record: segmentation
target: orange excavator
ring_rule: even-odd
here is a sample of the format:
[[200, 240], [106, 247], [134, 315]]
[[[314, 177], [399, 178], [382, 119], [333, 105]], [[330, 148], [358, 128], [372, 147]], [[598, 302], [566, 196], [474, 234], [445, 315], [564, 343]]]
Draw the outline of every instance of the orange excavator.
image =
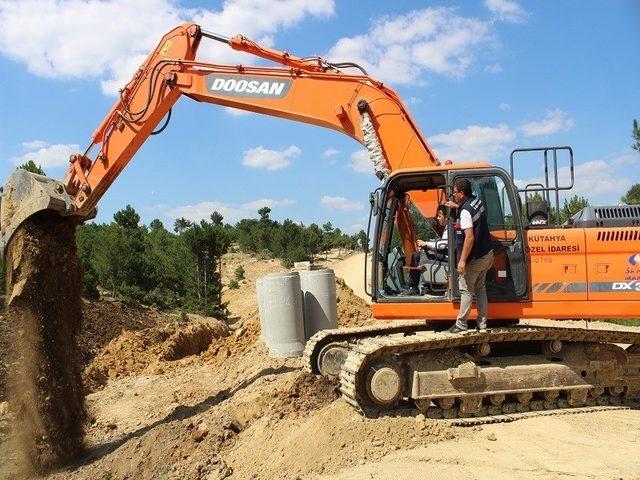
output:
[[[301, 58], [262, 46], [242, 36], [227, 38], [187, 23], [168, 32], [121, 92], [118, 100], [93, 134], [87, 151], [73, 155], [63, 182], [19, 170], [8, 179], [1, 210], [3, 252], [20, 223], [42, 209], [87, 219], [95, 215], [97, 203], [149, 136], [163, 131], [170, 118], [172, 105], [183, 95], [195, 100], [332, 128], [353, 138], [366, 147], [375, 173], [383, 184], [370, 195], [369, 239], [371, 244], [365, 275], [374, 318], [396, 321], [360, 328], [321, 331], [308, 341], [304, 359], [310, 372], [340, 378], [343, 397], [363, 414], [376, 415], [389, 410], [417, 408], [432, 418], [485, 418], [540, 410], [615, 405], [640, 398], [640, 332], [518, 324], [520, 319], [586, 319], [639, 317], [640, 310], [640, 207], [588, 207], [560, 226], [550, 206], [553, 196], [559, 212], [559, 192], [573, 186], [573, 151], [568, 147], [534, 148], [544, 160], [545, 178], [520, 190], [513, 182], [515, 161], [530, 150], [515, 150], [511, 156], [511, 173], [486, 163], [440, 163], [398, 94], [353, 63], [332, 63], [319, 57]], [[446, 202], [456, 178], [466, 177], [485, 205], [496, 259], [486, 279], [489, 298], [489, 329], [452, 335], [438, 332], [439, 326], [451, 323], [458, 313], [460, 299], [453, 257], [444, 253], [425, 258], [418, 267], [407, 263], [417, 249], [417, 220], [433, 216], [438, 205]], [[276, 67], [211, 64], [196, 60], [198, 45], [205, 39], [221, 42], [232, 48], [280, 64]], [[406, 278], [408, 269], [420, 268], [419, 295], [406, 295]], [[559, 184], [558, 157], [570, 159], [570, 184]], [[450, 233], [449, 250], [455, 249]], [[452, 219], [445, 228], [453, 231]]]

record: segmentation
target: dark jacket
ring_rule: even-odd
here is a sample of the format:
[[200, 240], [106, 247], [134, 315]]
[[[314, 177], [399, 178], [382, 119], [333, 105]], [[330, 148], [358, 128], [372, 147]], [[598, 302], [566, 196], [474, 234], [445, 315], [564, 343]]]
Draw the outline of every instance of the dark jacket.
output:
[[463, 247], [465, 238], [465, 234], [461, 227], [460, 215], [463, 210], [469, 211], [472, 219], [474, 232], [474, 241], [472, 249], [467, 259], [469, 261], [480, 258], [489, 253], [492, 249], [492, 243], [490, 235], [484, 206], [480, 198], [471, 195], [458, 209], [455, 226], [456, 244], [456, 257], [459, 262]]

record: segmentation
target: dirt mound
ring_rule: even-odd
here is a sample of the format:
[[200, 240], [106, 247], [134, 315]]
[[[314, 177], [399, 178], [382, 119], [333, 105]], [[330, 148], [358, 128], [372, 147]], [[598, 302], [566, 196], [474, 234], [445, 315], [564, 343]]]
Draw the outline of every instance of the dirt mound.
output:
[[304, 414], [320, 409], [334, 401], [340, 397], [339, 384], [339, 379], [332, 380], [305, 372], [298, 377], [292, 387], [288, 390], [281, 392], [277, 398], [273, 408], [280, 419], [281, 418], [297, 414]]
[[175, 318], [159, 313], [155, 309], [141, 305], [137, 303], [114, 300], [83, 300], [83, 313], [84, 319], [83, 326], [80, 332], [78, 342], [83, 365], [87, 365], [110, 341], [117, 337], [124, 331], [138, 331], [156, 326], [163, 325], [175, 320]]
[[100, 389], [110, 379], [122, 378], [126, 376], [142, 374], [148, 366], [155, 362], [158, 357], [150, 350], [154, 345], [153, 341], [143, 333], [125, 331], [118, 337], [110, 342], [101, 353], [96, 356], [83, 372], [84, 385], [87, 393]]
[[[239, 435], [235, 444], [223, 452], [225, 461], [233, 470], [234, 478], [272, 479], [277, 478], [306, 479], [317, 478], [321, 474], [330, 474], [350, 466], [378, 460], [396, 450], [437, 442], [456, 436], [454, 428], [428, 420], [417, 420], [413, 417], [399, 418], [387, 417], [373, 420], [362, 417], [343, 401], [337, 400], [308, 416], [288, 416], [280, 418], [267, 415], [257, 420]], [[269, 448], [259, 448], [265, 445]]]
[[214, 365], [220, 365], [227, 359], [231, 357], [238, 357], [251, 348], [259, 338], [260, 332], [260, 326], [258, 322], [256, 309], [256, 319], [246, 322], [240, 327], [233, 331], [231, 335], [211, 344], [206, 352], [203, 353], [202, 358], [205, 362], [210, 362]]
[[159, 356], [160, 360], [176, 360], [187, 356], [201, 353], [209, 347], [213, 339], [227, 336], [229, 332], [225, 325], [220, 322], [214, 324], [210, 323], [200, 323], [189, 326], [176, 332], [170, 336], [162, 346], [162, 350]]
[[182, 325], [175, 321], [169, 324], [145, 329], [138, 331], [124, 331], [116, 338], [110, 341], [104, 349], [97, 355], [92, 360], [83, 372], [84, 383], [87, 392], [94, 392], [103, 387], [108, 381], [133, 375], [165, 373], [164, 362], [178, 360], [193, 355], [199, 354], [207, 349], [215, 339], [226, 337], [229, 333], [228, 327], [221, 321], [210, 319], [205, 322], [197, 322], [192, 324]]
[[83, 450], [83, 425], [85, 413], [80, 364], [78, 356], [77, 337], [82, 321], [82, 310], [80, 298], [82, 286], [81, 266], [77, 257], [75, 240], [76, 220], [64, 218], [53, 212], [41, 212], [24, 222], [15, 233], [7, 249], [6, 262], [7, 307], [6, 313], [11, 332], [12, 360], [15, 364], [11, 369], [8, 383], [9, 401], [15, 415], [16, 437], [26, 463], [36, 470], [45, 470], [73, 459]]
[[371, 313], [371, 308], [363, 299], [354, 294], [353, 290], [348, 286], [342, 278], [337, 277], [336, 281], [338, 309], [338, 321], [340, 327], [351, 327], [367, 325], [374, 322]]

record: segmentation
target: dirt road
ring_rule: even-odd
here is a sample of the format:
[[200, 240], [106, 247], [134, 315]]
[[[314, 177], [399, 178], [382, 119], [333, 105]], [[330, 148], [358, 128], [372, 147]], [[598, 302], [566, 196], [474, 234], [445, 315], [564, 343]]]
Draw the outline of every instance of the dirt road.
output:
[[[342, 278], [351, 288], [355, 294], [363, 299], [368, 303], [370, 303], [370, 298], [367, 294], [366, 296], [363, 276], [364, 274], [365, 256], [363, 252], [362, 254], [355, 254], [331, 265], [331, 267], [334, 271], [336, 276]], [[369, 277], [370, 275], [370, 268], [369, 270]]]
[[640, 479], [640, 411], [612, 411], [586, 414], [526, 419], [507, 424], [490, 425], [470, 431], [470, 435], [440, 442], [431, 446], [399, 451], [386, 456], [379, 461], [344, 470], [338, 474], [321, 478], [337, 480], [360, 480], [379, 479], [412, 480], [416, 478], [477, 479], [562, 479], [566, 478], [615, 479]]

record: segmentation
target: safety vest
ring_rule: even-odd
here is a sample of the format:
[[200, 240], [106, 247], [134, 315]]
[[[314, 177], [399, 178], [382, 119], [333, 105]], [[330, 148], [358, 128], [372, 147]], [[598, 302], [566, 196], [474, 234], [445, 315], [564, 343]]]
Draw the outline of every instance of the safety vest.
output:
[[460, 215], [463, 210], [469, 211], [472, 219], [474, 232], [474, 241], [472, 249], [467, 259], [468, 262], [474, 259], [481, 258], [492, 250], [492, 243], [490, 235], [484, 206], [480, 198], [471, 195], [458, 209], [455, 226], [456, 242], [456, 257], [459, 262], [465, 239], [465, 234], [461, 227]]

